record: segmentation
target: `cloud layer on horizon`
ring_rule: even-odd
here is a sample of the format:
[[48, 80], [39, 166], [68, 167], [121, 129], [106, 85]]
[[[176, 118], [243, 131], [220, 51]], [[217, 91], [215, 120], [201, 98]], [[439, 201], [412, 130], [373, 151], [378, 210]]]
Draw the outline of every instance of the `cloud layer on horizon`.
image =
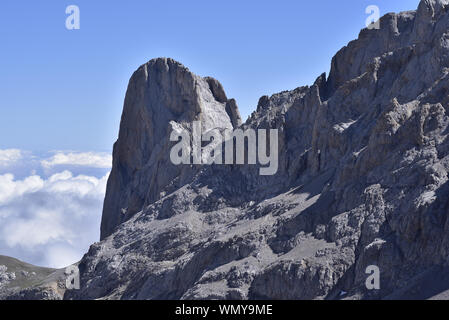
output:
[[[61, 268], [78, 261], [87, 250], [90, 244], [99, 240], [99, 232], [104, 195], [111, 165], [110, 157], [103, 153], [92, 153], [58, 152], [47, 158], [40, 158], [15, 149], [0, 150], [0, 254], [14, 257], [36, 265]], [[16, 177], [15, 170], [21, 172], [21, 178]], [[69, 169], [76, 165], [76, 174]]]
[[110, 168], [112, 164], [112, 155], [105, 153], [96, 153], [92, 152], [80, 153], [76, 153], [72, 152], [68, 153], [60, 152], [56, 152], [50, 159], [46, 159], [41, 161], [42, 167], [49, 168], [60, 165], [85, 166], [96, 168]]

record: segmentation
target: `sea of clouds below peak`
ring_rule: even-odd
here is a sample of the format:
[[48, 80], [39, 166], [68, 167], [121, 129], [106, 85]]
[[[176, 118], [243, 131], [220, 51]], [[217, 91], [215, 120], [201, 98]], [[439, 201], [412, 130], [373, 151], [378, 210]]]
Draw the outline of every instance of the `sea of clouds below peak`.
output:
[[59, 268], [77, 262], [88, 249], [89, 245], [99, 240], [101, 215], [106, 185], [113, 158], [108, 153], [88, 152], [58, 151], [37, 153], [15, 149], [0, 149], [0, 255], [11, 256], [36, 265]]

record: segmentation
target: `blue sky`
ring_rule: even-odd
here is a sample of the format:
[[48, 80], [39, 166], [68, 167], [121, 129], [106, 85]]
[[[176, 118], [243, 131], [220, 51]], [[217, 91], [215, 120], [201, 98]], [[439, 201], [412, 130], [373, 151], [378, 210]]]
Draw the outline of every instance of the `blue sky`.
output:
[[[419, 0], [344, 0], [306, 1], [292, 0], [262, 1], [202, 1], [160, 1], [142, 0], [122, 1], [84, 0], [62, 1], [3, 0], [0, 15], [0, 149], [13, 148], [43, 152], [55, 150], [100, 151], [110, 152], [117, 135], [122, 106], [128, 79], [137, 67], [152, 58], [162, 56], [175, 58], [197, 74], [213, 76], [222, 82], [229, 96], [236, 98], [244, 118], [254, 109], [260, 96], [312, 83], [319, 74], [328, 71], [332, 55], [350, 40], [356, 38], [367, 17], [364, 9], [371, 4], [378, 5], [382, 13], [416, 9]], [[69, 31], [65, 28], [65, 8], [72, 4], [79, 6], [81, 13], [81, 29]]]

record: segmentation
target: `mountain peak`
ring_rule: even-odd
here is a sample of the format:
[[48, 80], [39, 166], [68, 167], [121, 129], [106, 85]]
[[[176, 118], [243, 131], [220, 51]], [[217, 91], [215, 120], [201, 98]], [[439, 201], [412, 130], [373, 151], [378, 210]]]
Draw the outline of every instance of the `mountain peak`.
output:
[[[104, 208], [101, 231], [102, 239], [111, 234], [115, 227], [143, 209], [146, 204], [151, 203], [160, 198], [160, 192], [175, 178], [189, 169], [181, 168], [171, 165], [169, 157], [169, 135], [175, 123], [190, 130], [189, 125], [194, 121], [201, 121], [203, 129], [207, 131], [215, 128], [230, 129], [241, 124], [241, 121], [237, 105], [233, 99], [228, 100], [222, 85], [216, 80], [209, 77], [203, 78], [194, 74], [182, 64], [170, 58], [155, 58], [139, 67], [130, 79], [125, 99], [124, 108], [121, 121], [119, 137], [114, 147], [114, 159], [112, 171], [109, 179]], [[149, 190], [147, 181], [152, 181]]]

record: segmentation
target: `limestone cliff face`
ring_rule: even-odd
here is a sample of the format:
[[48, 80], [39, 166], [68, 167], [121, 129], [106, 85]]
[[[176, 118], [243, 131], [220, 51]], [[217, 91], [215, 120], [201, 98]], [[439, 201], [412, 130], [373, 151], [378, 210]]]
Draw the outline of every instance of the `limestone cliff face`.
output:
[[115, 227], [161, 197], [162, 189], [172, 183], [172, 189], [185, 183], [182, 179], [173, 185], [175, 179], [187, 174], [190, 168], [174, 166], [169, 160], [170, 148], [173, 144], [169, 140], [170, 133], [176, 125], [188, 127], [193, 121], [201, 121], [204, 131], [213, 128], [231, 129], [241, 123], [240, 116], [233, 100], [228, 100], [220, 83], [212, 78], [202, 78], [193, 74], [185, 67], [173, 60], [164, 58], [150, 61], [139, 68], [131, 78], [126, 95], [118, 140], [114, 146], [113, 167], [108, 183], [101, 228], [101, 237], [103, 238], [111, 234]]
[[[442, 279], [449, 262], [449, 116], [449, 0], [427, 0], [420, 3], [418, 10], [383, 16], [380, 30], [362, 30], [359, 37], [337, 53], [333, 59], [330, 76], [321, 75], [313, 85], [261, 98], [257, 109], [245, 124], [241, 124], [235, 100], [228, 100], [221, 85], [214, 79], [197, 77], [171, 59], [155, 59], [138, 69], [130, 81], [118, 140], [114, 148], [114, 166], [108, 185], [102, 224], [102, 241], [93, 245], [80, 263], [82, 290], [66, 293], [66, 298], [153, 299], [242, 299], [263, 298], [288, 299], [339, 298], [342, 291], [347, 292], [345, 297], [366, 298], [410, 297], [415, 290], [426, 298], [446, 289], [443, 279], [437, 287], [429, 279]], [[256, 166], [175, 166], [170, 163], [168, 134], [174, 127], [185, 126], [199, 118], [205, 128], [277, 128], [279, 132], [279, 170], [275, 176], [259, 176]], [[381, 290], [368, 291], [365, 286], [365, 268], [375, 264], [381, 271]]]

